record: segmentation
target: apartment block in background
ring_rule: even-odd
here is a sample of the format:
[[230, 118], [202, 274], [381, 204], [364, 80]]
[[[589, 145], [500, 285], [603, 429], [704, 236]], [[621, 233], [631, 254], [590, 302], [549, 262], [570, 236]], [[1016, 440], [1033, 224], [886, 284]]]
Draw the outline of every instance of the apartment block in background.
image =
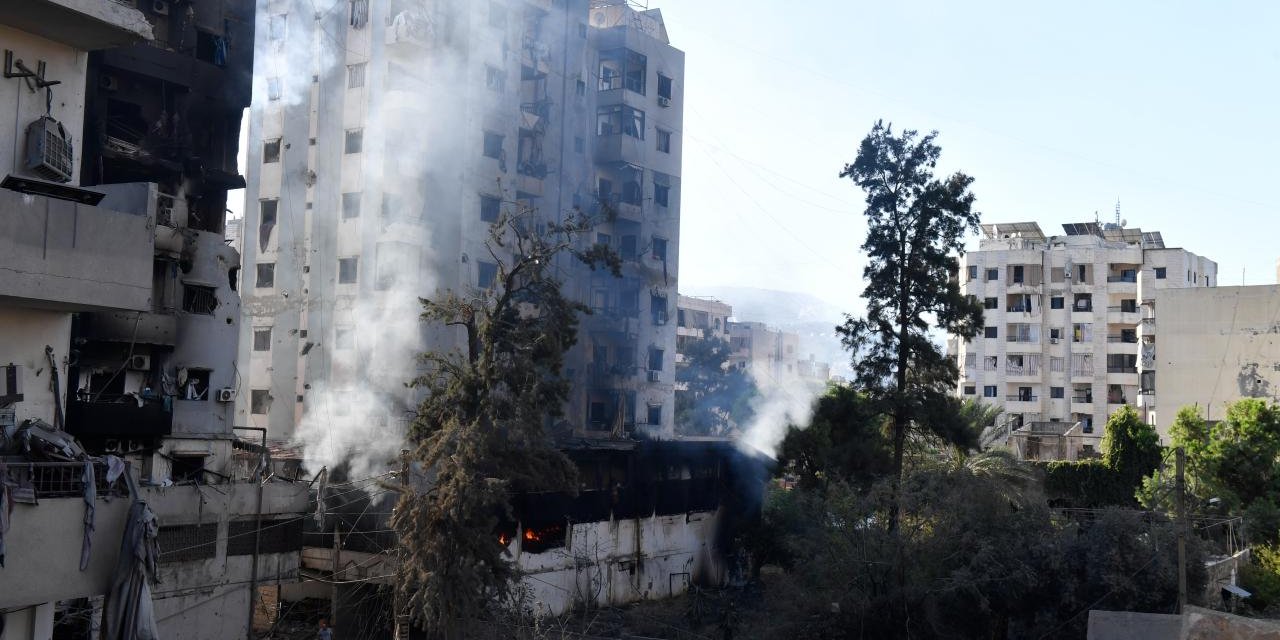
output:
[[959, 275], [962, 292], [983, 304], [985, 325], [973, 340], [949, 342], [961, 373], [957, 394], [1000, 406], [1005, 412], [1000, 425], [1019, 435], [1013, 439], [1025, 457], [1078, 457], [1097, 452], [1106, 418], [1121, 405], [1133, 405], [1151, 421], [1155, 339], [1154, 313], [1158, 291], [1217, 285], [1217, 264], [1181, 248], [1166, 247], [1161, 234], [1113, 224], [1085, 223], [1065, 224], [1063, 235], [1046, 236], [1035, 222], [984, 225], [978, 249], [961, 257]]
[[[235, 162], [239, 120], [247, 101], [252, 50], [236, 45], [252, 41], [254, 0], [204, 0], [182, 3], [33, 0], [0, 8], [0, 45], [5, 51], [7, 77], [0, 80], [0, 106], [8, 123], [0, 135], [0, 389], [0, 481], [12, 487], [0, 591], [4, 638], [86, 637], [113, 579], [130, 502], [124, 479], [111, 476], [107, 455], [114, 455], [158, 520], [158, 579], [154, 609], [161, 637], [185, 639], [245, 637], [256, 590], [295, 579], [300, 545], [288, 535], [307, 503], [305, 487], [247, 477], [260, 458], [236, 454], [251, 446], [237, 438], [230, 423], [237, 378], [234, 356], [239, 320], [238, 255], [222, 243], [226, 190], [241, 185]], [[86, 527], [86, 501], [93, 505], [92, 527]]]
[[418, 374], [415, 351], [461, 349], [463, 342], [457, 330], [423, 326], [418, 299], [449, 290], [464, 294], [492, 286], [498, 267], [484, 244], [492, 222], [504, 211], [533, 211], [537, 221], [555, 222], [576, 209], [606, 220], [585, 242], [611, 245], [623, 258], [623, 277], [588, 270], [567, 259], [557, 266], [568, 294], [592, 307], [564, 367], [574, 391], [557, 432], [582, 437], [666, 437], [672, 433], [676, 330], [668, 318], [674, 308], [678, 269], [684, 54], [671, 45], [660, 11], [625, 2], [520, 0], [420, 2], [344, 2], [318, 16], [308, 0], [272, 0], [258, 19], [256, 90], [249, 131], [247, 208], [241, 232], [246, 291], [239, 350], [243, 383], [235, 423], [268, 428], [273, 438], [288, 438], [305, 416], [338, 424], [351, 417], [355, 398], [372, 398], [382, 415], [358, 416], [362, 420], [398, 420], [417, 405], [404, 383]]

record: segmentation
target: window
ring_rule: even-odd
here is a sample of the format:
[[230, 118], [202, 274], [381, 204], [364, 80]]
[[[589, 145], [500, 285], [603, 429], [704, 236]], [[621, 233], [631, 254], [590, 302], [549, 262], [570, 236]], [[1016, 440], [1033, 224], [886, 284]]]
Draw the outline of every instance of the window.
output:
[[579, 22], [577, 26], [578, 26], [578, 34], [580, 38], [587, 38], [587, 24]]
[[344, 154], [354, 154], [362, 152], [362, 129], [351, 129], [346, 131], [345, 136]]
[[272, 327], [256, 327], [253, 331], [253, 350], [261, 352], [264, 351], [270, 351], [271, 345]]
[[483, 156], [497, 159], [501, 158], [503, 151], [503, 145], [504, 137], [496, 133], [484, 131], [483, 150]]
[[488, 21], [490, 26], [496, 28], [505, 28], [507, 20], [506, 8], [499, 2], [491, 1], [489, 5]]
[[967, 369], [976, 369], [976, 353], [966, 353], [964, 361], [964, 367]]
[[963, 388], [964, 395], [976, 395], [976, 385], [965, 385]]
[[661, 129], [656, 129], [657, 151], [664, 153], [671, 153], [671, 132]]
[[624, 235], [620, 238], [619, 249], [619, 257], [624, 260], [632, 260], [636, 258], [637, 254], [637, 237], [633, 235]]
[[181, 368], [178, 372], [179, 384], [179, 399], [187, 400], [204, 401], [209, 399], [209, 388], [212, 371], [207, 369], [187, 369], [184, 382]]
[[667, 298], [664, 296], [651, 294], [651, 301], [650, 308], [652, 321], [654, 325], [665, 325], [667, 322]]
[[365, 82], [365, 77], [366, 63], [357, 63], [359, 64], [348, 65], [348, 88], [359, 88], [364, 86]]
[[985, 297], [984, 300], [984, 309], [994, 310], [998, 308], [998, 298], [994, 297]]
[[655, 172], [654, 175], [654, 203], [659, 206], [665, 207], [669, 207], [669, 195], [670, 189], [669, 182], [670, 178], [667, 175]]
[[599, 79], [599, 91], [605, 91], [623, 88], [642, 95], [646, 94], [647, 64], [647, 57], [641, 54], [627, 49], [615, 49], [601, 52], [600, 56]]
[[575, 83], [575, 92], [576, 96], [580, 98], [585, 97], [586, 87], [585, 81], [578, 79]]
[[660, 348], [650, 347], [649, 349], [648, 364], [648, 371], [661, 371], [663, 367], [664, 350]]
[[984, 356], [984, 371], [996, 371], [998, 367], [998, 356]]
[[584, 139], [581, 137], [575, 137], [573, 145], [575, 153], [583, 153], [585, 148]]
[[283, 14], [269, 17], [269, 39], [272, 41], [281, 41], [285, 39], [286, 35], [287, 19], [287, 15]]
[[984, 328], [984, 338], [998, 338], [998, 327], [994, 326], [988, 326]]
[[1062, 337], [1062, 333], [1063, 329], [1059, 327], [1054, 327], [1050, 329], [1050, 336], [1051, 340], [1060, 340]]
[[368, 0], [350, 0], [349, 22], [350, 26], [356, 29], [361, 29], [368, 23], [369, 8], [369, 4]]
[[601, 136], [617, 135], [622, 134], [638, 139], [644, 140], [645, 116], [644, 112], [622, 104], [598, 107], [597, 126], [597, 133]]
[[501, 202], [499, 198], [487, 195], [480, 195], [480, 218], [482, 222], [491, 223], [497, 222], [500, 214], [500, 206]]
[[978, 265], [968, 265], [967, 270], [968, 280], [972, 281], [978, 279]]
[[647, 424], [652, 425], [660, 425], [662, 422], [662, 405], [658, 404], [657, 405], [651, 404], [647, 406]]
[[342, 194], [342, 219], [351, 219], [358, 218], [360, 214], [361, 196], [360, 192], [348, 192]]
[[274, 227], [277, 222], [277, 218], [278, 200], [260, 200], [259, 248], [260, 252], [267, 250]]
[[349, 350], [354, 348], [354, 332], [351, 327], [343, 326], [335, 327], [335, 333], [334, 348], [338, 350]]
[[659, 103], [665, 106], [671, 102], [673, 83], [671, 78], [660, 73], [657, 74], [658, 86], [658, 90]]
[[1167, 267], [1155, 267], [1155, 279], [1166, 279], [1167, 275]]
[[667, 257], [667, 241], [665, 238], [653, 237], [652, 258], [656, 260], [666, 261]]
[[1051, 297], [1051, 309], [1064, 309], [1064, 297], [1059, 296], [1057, 297]]
[[269, 390], [263, 389], [255, 389], [251, 391], [251, 413], [255, 415], [267, 415], [270, 410], [271, 402], [272, 398]]
[[267, 79], [268, 99], [273, 101], [280, 99], [282, 94], [281, 87], [281, 79], [278, 77], [272, 77]]
[[983, 397], [988, 398], [997, 398], [997, 387], [994, 385], [986, 385], [983, 389]]
[[498, 271], [497, 264], [483, 261], [478, 261], [478, 276], [477, 283], [480, 288], [485, 289], [493, 287], [496, 283]]
[[256, 279], [255, 286], [258, 288], [272, 288], [274, 285], [274, 263], [258, 263], [256, 266]]
[[280, 161], [281, 140], [278, 138], [273, 140], [264, 141], [263, 146], [263, 163], [276, 163]]
[[491, 66], [486, 66], [486, 87], [491, 90], [499, 92], [503, 91], [505, 83], [505, 75], [501, 69]]
[[986, 270], [986, 281], [990, 282], [993, 281], [997, 281], [999, 278], [999, 268], [990, 268]]
[[1050, 387], [1050, 395], [1051, 399], [1063, 399], [1065, 395], [1064, 387], [1058, 387]]
[[212, 315], [217, 306], [215, 288], [206, 286], [183, 283], [183, 308], [184, 312], [206, 315]]
[[354, 284], [357, 282], [358, 268], [358, 257], [338, 258], [338, 284]]

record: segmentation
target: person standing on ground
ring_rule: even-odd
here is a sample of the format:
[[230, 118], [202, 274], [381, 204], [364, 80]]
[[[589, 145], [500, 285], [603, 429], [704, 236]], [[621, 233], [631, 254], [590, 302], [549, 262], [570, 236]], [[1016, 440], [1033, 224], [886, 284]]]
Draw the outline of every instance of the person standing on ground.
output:
[[332, 629], [329, 627], [327, 619], [321, 618], [319, 621], [319, 628], [317, 638], [317, 640], [333, 640], [333, 636]]

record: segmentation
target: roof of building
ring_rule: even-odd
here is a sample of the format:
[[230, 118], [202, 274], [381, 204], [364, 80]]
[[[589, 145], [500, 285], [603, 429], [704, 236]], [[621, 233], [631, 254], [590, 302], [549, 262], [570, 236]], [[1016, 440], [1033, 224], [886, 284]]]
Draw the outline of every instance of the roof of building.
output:
[[984, 235], [990, 239], [1015, 237], [1042, 240], [1046, 238], [1037, 222], [1015, 222], [1013, 223], [994, 223], [981, 225]]

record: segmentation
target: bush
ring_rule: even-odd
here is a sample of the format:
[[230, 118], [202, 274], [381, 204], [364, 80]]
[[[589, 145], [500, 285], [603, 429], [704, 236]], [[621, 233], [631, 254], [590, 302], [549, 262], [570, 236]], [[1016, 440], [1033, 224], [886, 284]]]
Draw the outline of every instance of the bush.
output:
[[1280, 548], [1272, 546], [1258, 546], [1252, 550], [1250, 562], [1241, 569], [1239, 580], [1243, 588], [1253, 594], [1245, 601], [1256, 613], [1271, 610], [1280, 605]]
[[1051, 505], [1057, 507], [1094, 508], [1109, 506], [1136, 507], [1135, 487], [1129, 478], [1099, 460], [1089, 460], [1080, 462], [1060, 461], [1034, 463], [1044, 474], [1044, 491]]

